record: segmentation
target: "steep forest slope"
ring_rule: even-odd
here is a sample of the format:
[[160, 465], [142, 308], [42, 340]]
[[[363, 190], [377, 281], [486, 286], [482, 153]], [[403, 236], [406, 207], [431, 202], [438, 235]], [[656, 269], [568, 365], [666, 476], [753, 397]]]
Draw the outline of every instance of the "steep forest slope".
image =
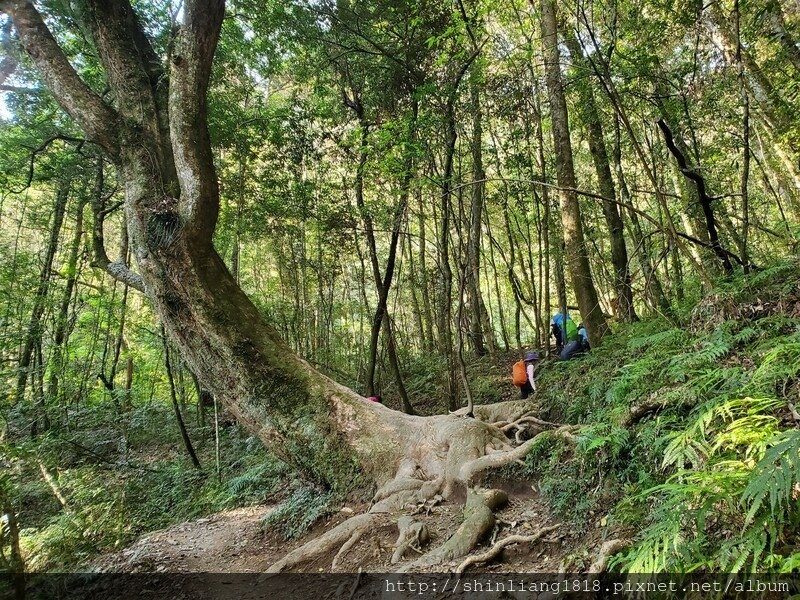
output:
[[[509, 490], [510, 505], [499, 513], [496, 529], [471, 554], [478, 555], [503, 536], [551, 528], [540, 542], [508, 548], [494, 568], [513, 570], [586, 570], [606, 541], [619, 540], [611, 568], [634, 572], [679, 572], [698, 569], [791, 572], [798, 567], [800, 466], [800, 272], [796, 261], [776, 265], [752, 275], [720, 283], [711, 294], [668, 315], [618, 327], [603, 347], [570, 362], [546, 361], [540, 369], [536, 402], [540, 418], [579, 425], [570, 438], [542, 432], [524, 461], [493, 475], [492, 486]], [[58, 471], [66, 506], [58, 506], [39, 472], [22, 472], [23, 492], [32, 509], [24, 512], [23, 546], [32, 566], [134, 571], [263, 570], [289, 551], [313, 540], [360, 508], [358, 502], [341, 501], [298, 480], [287, 492], [280, 484], [291, 472], [227, 427], [227, 452], [239, 455], [246, 465], [227, 464], [225, 482], [196, 475], [177, 458], [156, 460], [165, 443], [153, 431], [132, 436], [133, 460], [130, 469], [145, 469], [145, 473], [109, 479], [93, 437], [83, 442], [96, 448], [93, 456], [67, 458], [68, 444], [54, 436], [38, 442], [42, 459], [74, 463]], [[397, 537], [396, 517], [389, 517], [351, 551], [337, 558], [338, 570], [398, 568], [388, 563]], [[471, 385], [483, 400], [496, 401], [510, 397], [509, 363], [486, 360], [470, 362]], [[460, 524], [461, 505], [447, 502], [407, 508], [428, 526], [434, 546]], [[129, 549], [93, 563], [93, 555], [144, 532], [201, 515], [206, 517], [145, 538]], [[330, 569], [336, 550], [296, 567], [304, 570]], [[428, 372], [423, 377], [408, 373], [410, 385], [446, 385]], [[210, 516], [224, 507], [250, 504], [254, 509]], [[213, 456], [213, 447], [203, 443], [200, 454], [204, 461]], [[101, 475], [106, 480], [103, 491], [91, 482]], [[203, 438], [203, 429], [190, 425], [191, 435]], [[128, 515], [122, 522], [114, 520], [119, 511]], [[86, 428], [98, 435], [97, 422]]]
[[609, 527], [620, 530], [633, 546], [619, 558], [618, 567], [635, 572], [681, 572], [698, 569], [739, 570], [779, 570], [788, 574], [800, 566], [797, 546], [800, 522], [800, 412], [800, 276], [796, 263], [785, 263], [720, 286], [694, 306], [669, 316], [622, 327], [604, 346], [575, 363], [555, 364], [542, 375], [539, 402], [550, 418], [583, 423], [575, 446], [542, 435], [542, 442], [528, 455], [523, 473], [541, 478], [542, 490], [557, 513], [571, 517], [576, 524], [591, 527], [590, 514], [609, 514]]
[[[226, 549], [236, 509], [259, 507], [270, 554], [251, 563], [272, 570], [385, 567], [389, 555], [401, 569], [447, 568], [526, 524], [539, 531], [524, 568], [589, 568], [603, 546], [623, 570], [791, 570], [798, 567], [798, 253], [800, 235], [800, 6], [797, 2], [720, 0], [399, 0], [0, 0], [0, 568], [21, 582], [26, 571], [75, 568], [157, 529], [151, 540], [168, 539], [174, 525], [201, 533], [210, 522]], [[541, 351], [537, 393], [525, 400], [508, 379], [512, 363]], [[552, 335], [575, 348], [579, 329], [593, 352], [565, 363], [553, 359]], [[518, 367], [518, 384], [532, 389], [533, 375]], [[389, 552], [398, 530], [407, 544]]]

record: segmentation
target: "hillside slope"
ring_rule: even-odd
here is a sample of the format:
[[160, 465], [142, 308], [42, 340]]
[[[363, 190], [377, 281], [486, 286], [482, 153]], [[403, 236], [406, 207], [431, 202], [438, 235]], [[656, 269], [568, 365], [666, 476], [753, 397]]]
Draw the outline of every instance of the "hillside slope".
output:
[[681, 571], [703, 569], [791, 572], [799, 567], [798, 534], [800, 527], [800, 349], [800, 270], [796, 262], [783, 264], [719, 285], [712, 294], [682, 312], [622, 327], [599, 348], [577, 361], [547, 364], [541, 373], [538, 400], [547, 418], [583, 424], [575, 446], [544, 433], [518, 475], [541, 478], [542, 491], [557, 512], [585, 530], [593, 525], [592, 514], [606, 514], [610, 536], [631, 540], [632, 546], [617, 558], [616, 567], [633, 572]]

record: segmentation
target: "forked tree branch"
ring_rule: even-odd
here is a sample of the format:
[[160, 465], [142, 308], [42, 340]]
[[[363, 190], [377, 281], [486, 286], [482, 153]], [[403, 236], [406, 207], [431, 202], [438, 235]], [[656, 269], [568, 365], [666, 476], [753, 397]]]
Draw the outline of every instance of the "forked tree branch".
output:
[[104, 225], [105, 217], [112, 211], [105, 206], [106, 199], [103, 193], [104, 179], [102, 158], [98, 158], [95, 187], [91, 200], [91, 204], [94, 220], [92, 235], [92, 244], [93, 256], [91, 262], [91, 266], [103, 269], [114, 278], [141, 292], [145, 292], [144, 282], [139, 274], [131, 270], [123, 260], [111, 261], [105, 248], [104, 237]]
[[169, 100], [170, 134], [181, 195], [180, 210], [186, 234], [204, 243], [210, 243], [219, 213], [219, 192], [207, 124], [207, 95], [212, 63], [224, 15], [224, 0], [187, 0], [184, 7], [184, 19], [176, 35], [170, 59], [170, 83]]

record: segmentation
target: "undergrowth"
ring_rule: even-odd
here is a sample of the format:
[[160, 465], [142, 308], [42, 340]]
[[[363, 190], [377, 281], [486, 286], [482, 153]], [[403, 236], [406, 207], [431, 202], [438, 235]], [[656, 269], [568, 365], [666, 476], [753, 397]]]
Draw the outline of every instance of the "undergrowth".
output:
[[[50, 433], [26, 444], [0, 446], [0, 460], [8, 473], [7, 500], [17, 508], [20, 528], [20, 545], [29, 571], [66, 570], [86, 565], [96, 554], [119, 548], [146, 532], [223, 510], [265, 501], [276, 492], [287, 475], [287, 467], [265, 451], [262, 445], [236, 425], [220, 428], [221, 453], [220, 476], [216, 475], [213, 433], [210, 427], [191, 427], [190, 432], [203, 465], [203, 471], [194, 470], [177, 443], [172, 411], [160, 405], [142, 405], [128, 419], [127, 452], [120, 455], [118, 429], [110, 426], [112, 406], [94, 406], [81, 431]], [[53, 482], [48, 483], [42, 469], [46, 470]], [[61, 495], [64, 505], [57, 499], [56, 492]]]
[[[505, 476], [535, 478], [552, 508], [578, 532], [601, 526], [608, 535], [629, 537], [634, 542], [611, 566], [627, 572], [681, 572], [697, 570], [794, 572], [800, 567], [797, 539], [800, 523], [800, 424], [795, 404], [800, 404], [800, 270], [796, 263], [785, 263], [719, 284], [713, 295], [669, 314], [618, 327], [598, 349], [568, 363], [546, 362], [540, 370], [537, 397], [544, 418], [582, 424], [576, 445], [546, 433], [539, 437], [523, 464], [505, 468]], [[18, 507], [22, 550], [29, 570], [64, 570], [84, 563], [97, 553], [120, 547], [145, 532], [235, 506], [283, 499], [264, 522], [287, 539], [297, 538], [336, 507], [332, 495], [295, 482], [285, 486], [292, 473], [237, 426], [223, 427], [221, 477], [215, 475], [213, 435], [209, 427], [190, 427], [205, 471], [192, 469], [176, 440], [173, 417], [164, 405], [144, 403], [120, 421], [109, 403], [85, 407], [85, 414], [72, 414], [77, 430], [48, 434], [19, 446], [0, 446], [3, 503]], [[509, 357], [481, 358], [468, 363], [471, 390], [479, 403], [506, 399], [508, 372], [497, 365]], [[443, 364], [432, 357], [406, 360], [406, 385], [413, 397], [441, 398]], [[442, 412], [441, 407], [421, 404], [421, 412]]]
[[263, 521], [264, 526], [278, 531], [286, 540], [297, 539], [309, 530], [316, 521], [332, 512], [332, 505], [334, 498], [330, 493], [322, 493], [315, 489], [308, 487], [302, 486], [296, 488], [288, 498], [267, 514]]
[[[522, 475], [539, 478], [541, 490], [555, 510], [581, 531], [595, 525], [595, 515], [608, 514], [608, 529], [635, 541], [628, 551], [617, 557], [615, 567], [630, 572], [681, 572], [698, 570], [790, 572], [800, 564], [797, 541], [800, 524], [800, 428], [794, 403], [800, 403], [800, 272], [796, 263], [786, 263], [723, 284], [696, 306], [677, 311], [673, 315], [622, 326], [598, 348], [579, 360], [544, 365], [539, 380], [539, 403], [551, 419], [584, 424], [576, 446], [544, 436], [527, 457]], [[632, 407], [649, 406], [638, 419], [630, 419]]]

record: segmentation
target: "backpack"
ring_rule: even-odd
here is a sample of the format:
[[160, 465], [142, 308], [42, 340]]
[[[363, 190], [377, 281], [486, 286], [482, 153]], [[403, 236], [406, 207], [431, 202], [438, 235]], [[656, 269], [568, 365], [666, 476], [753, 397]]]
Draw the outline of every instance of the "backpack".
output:
[[528, 379], [526, 366], [524, 361], [520, 360], [513, 365], [512, 377], [512, 381], [515, 386], [520, 387], [524, 386]]
[[578, 329], [574, 322], [569, 315], [564, 315], [564, 313], [558, 313], [552, 317], [551, 323], [557, 327], [558, 331], [558, 336], [560, 344], [565, 345], [569, 342], [578, 340]]
[[566, 332], [566, 342], [577, 341], [579, 337], [578, 328], [574, 322], [571, 318], [567, 317], [565, 326]]

